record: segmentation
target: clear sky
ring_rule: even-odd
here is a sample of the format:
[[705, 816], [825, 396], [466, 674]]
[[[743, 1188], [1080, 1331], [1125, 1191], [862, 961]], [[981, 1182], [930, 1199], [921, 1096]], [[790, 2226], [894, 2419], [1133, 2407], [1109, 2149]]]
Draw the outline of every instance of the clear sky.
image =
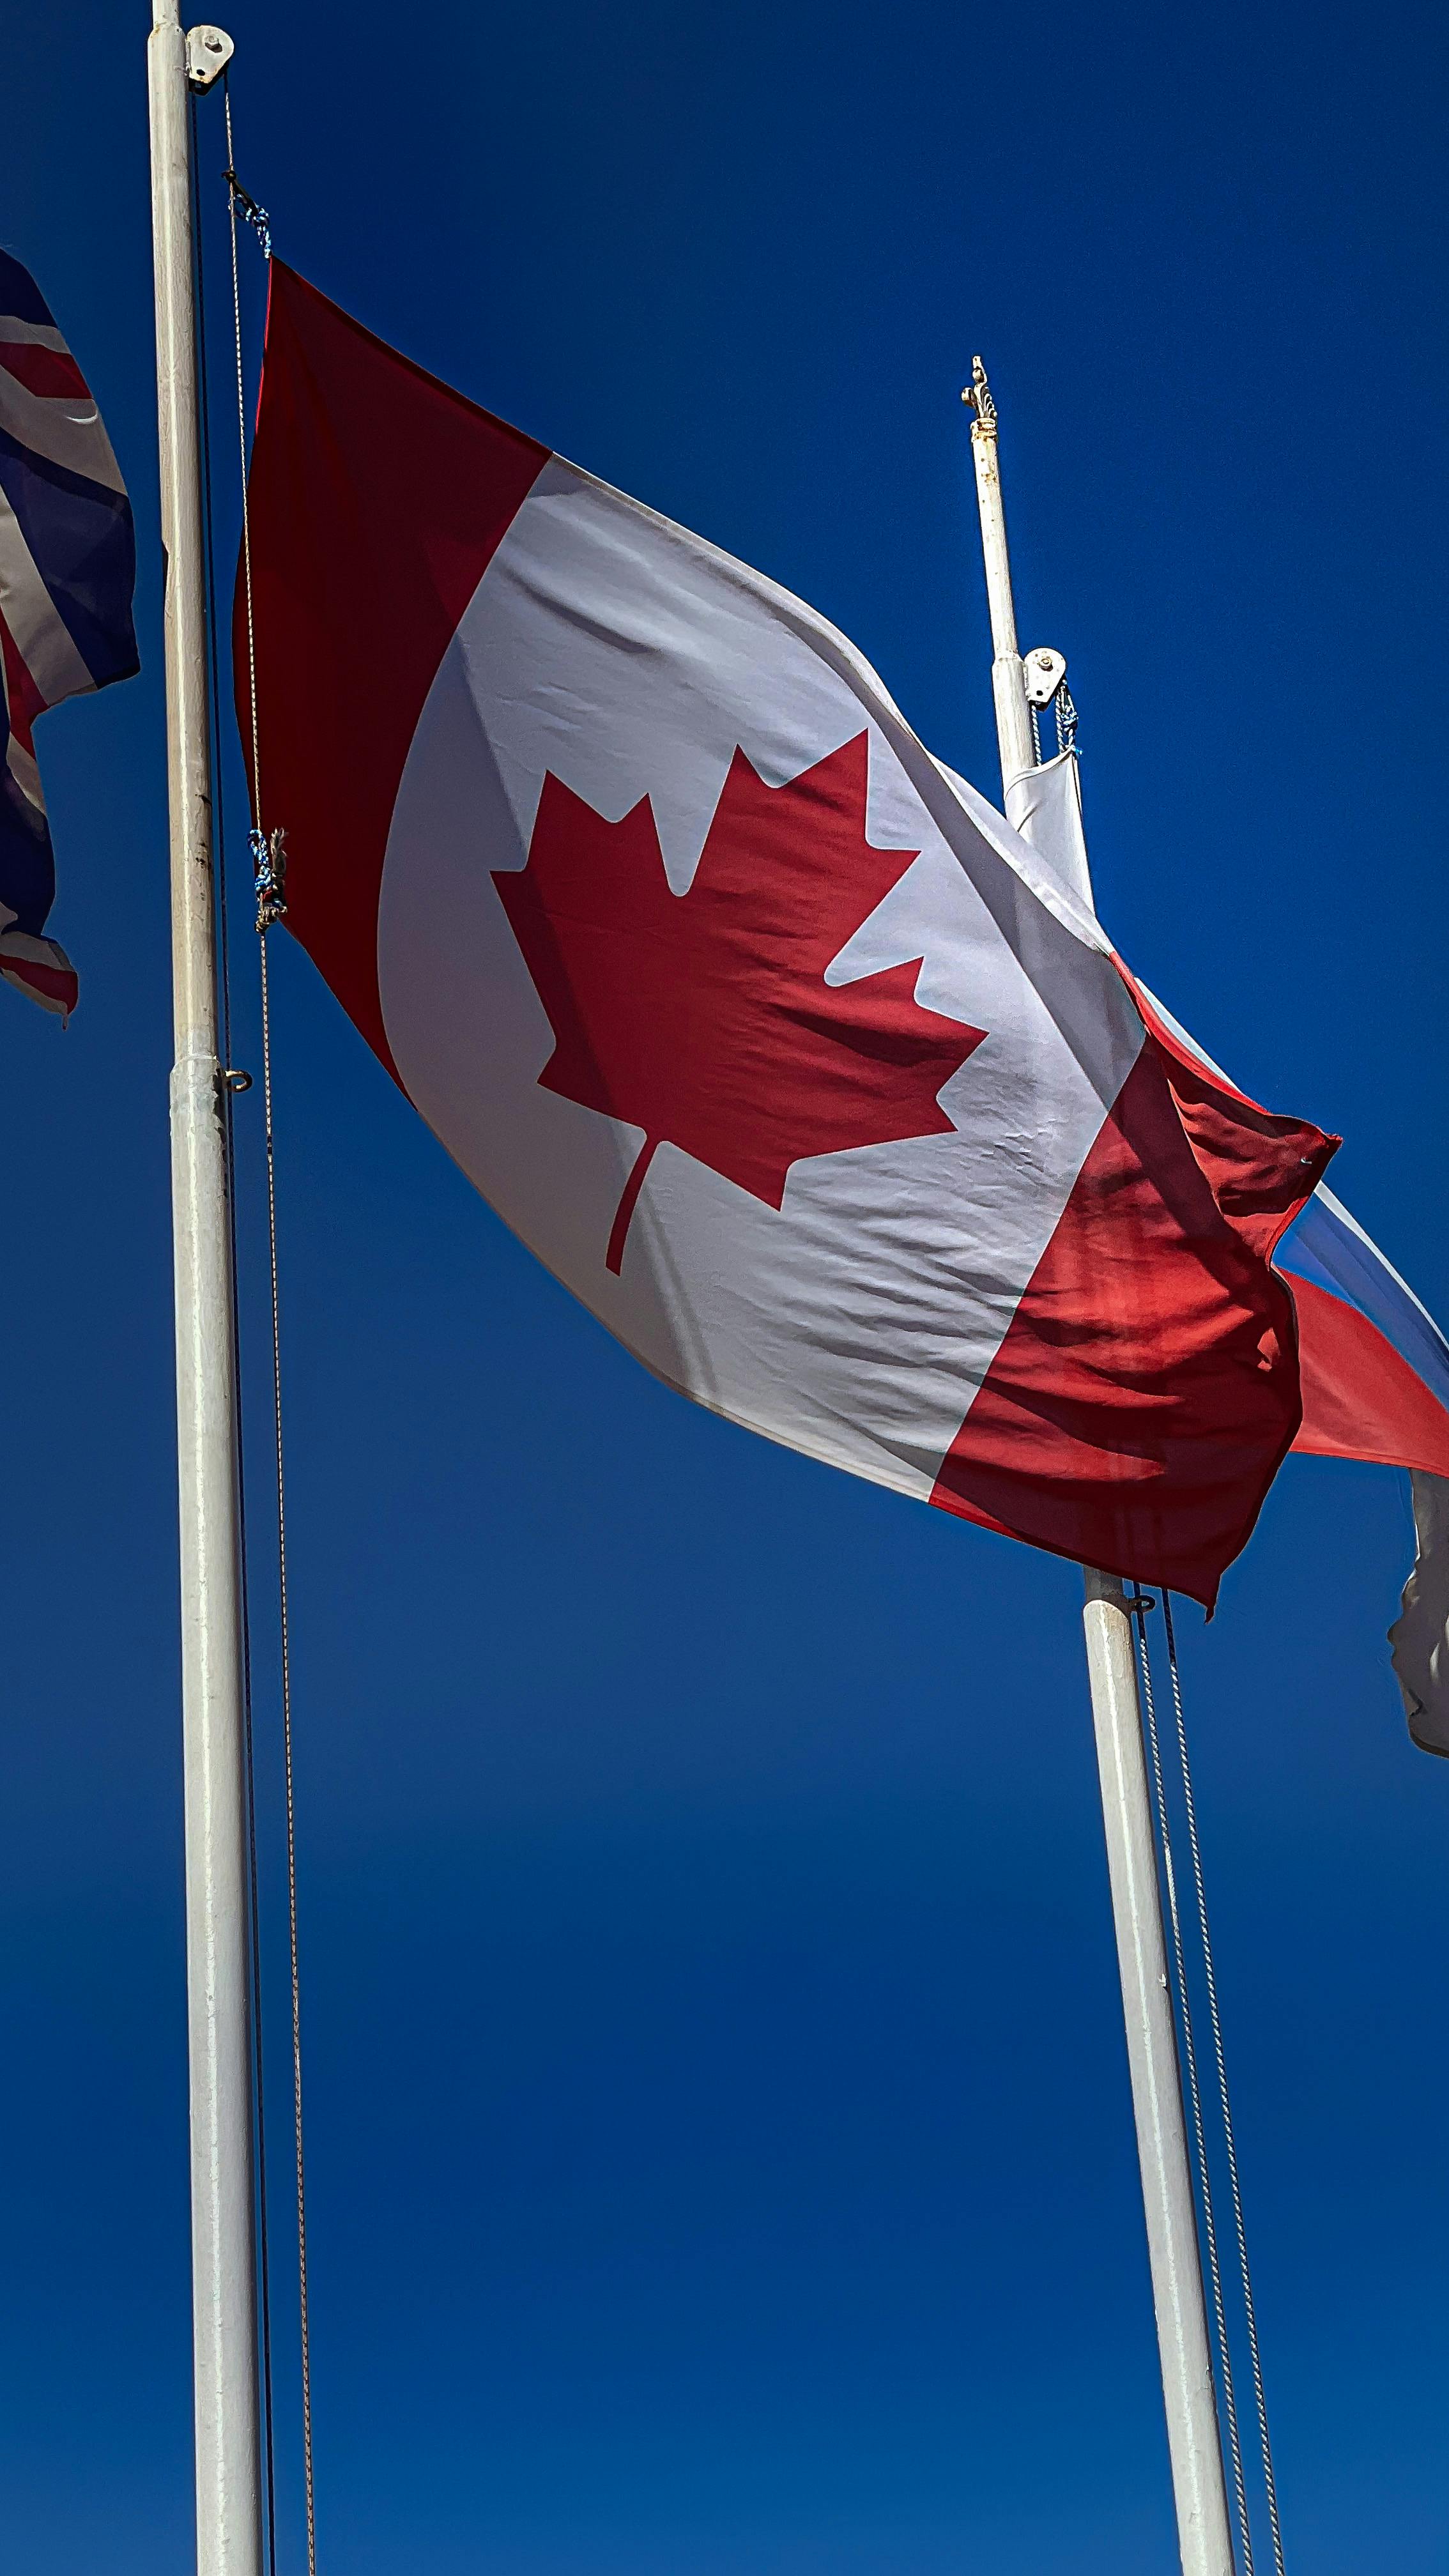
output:
[[[276, 944], [320, 2540], [334, 2576], [1157, 2576], [1173, 2563], [1171, 2505], [1072, 1570], [766, 1446], [684, 1405], [647, 1378], [521, 1251], [468, 1190], [301, 958]], [[959, 389], [986, 352], [1001, 420], [1023, 639], [1064, 649], [1082, 714], [1084, 793], [1103, 918], [1129, 960], [1260, 1099], [1343, 1132], [1335, 1186], [1441, 1317], [1449, 1315], [1445, 1220], [1441, 16], [1424, 6], [995, 11], [563, 0], [550, 11], [254, 1], [226, 17], [240, 168], [303, 272], [423, 363], [576, 459], [800, 590], [873, 660], [924, 739], [994, 792], [989, 651]], [[79, 962], [81, 1011], [66, 1032], [0, 990], [0, 1067], [7, 1101], [6, 1686], [0, 1696], [0, 2531], [6, 2564], [50, 2576], [179, 2576], [191, 2563], [187, 2212], [166, 1077], [170, 1051], [143, 5], [16, 12], [8, 31], [0, 240], [32, 265], [96, 388], [136, 506], [142, 679], [46, 719], [38, 738], [59, 857], [54, 929]], [[1303, 2576], [1442, 2576], [1448, 2562], [1444, 1965], [1449, 1771], [1410, 1749], [1382, 1633], [1410, 1555], [1405, 1481], [1384, 1471], [1290, 1460], [1208, 1631], [1185, 1613], [1187, 1682], [1290, 2568]], [[264, 1545], [259, 1703], [279, 2341], [283, 2567], [301, 2566], [277, 1739]], [[267, 1439], [256, 1096], [240, 1105], [253, 1490], [264, 1501]], [[238, 1054], [254, 1061], [254, 967], [245, 903], [237, 912]], [[213, 275], [220, 286], [218, 101], [200, 115]], [[219, 531], [229, 557], [236, 475], [219, 409]]]

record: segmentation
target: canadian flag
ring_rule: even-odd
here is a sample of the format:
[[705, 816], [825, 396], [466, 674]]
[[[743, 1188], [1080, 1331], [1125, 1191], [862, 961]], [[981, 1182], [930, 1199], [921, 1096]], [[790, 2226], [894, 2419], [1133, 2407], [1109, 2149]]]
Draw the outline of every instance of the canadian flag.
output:
[[284, 265], [274, 263], [250, 498], [256, 733], [244, 597], [237, 598], [238, 712], [263, 826], [287, 831], [289, 928], [467, 1177], [535, 1253], [647, 1367], [691, 1398], [775, 1440], [1028, 1542], [1211, 1601], [1301, 1420], [1293, 1305], [1269, 1255], [1325, 1169], [1335, 1140], [1262, 1110], [1204, 1067], [1154, 1014], [1088, 909], [985, 800], [925, 751], [864, 659], [825, 621], [778, 586], [510, 429], [390, 350]]

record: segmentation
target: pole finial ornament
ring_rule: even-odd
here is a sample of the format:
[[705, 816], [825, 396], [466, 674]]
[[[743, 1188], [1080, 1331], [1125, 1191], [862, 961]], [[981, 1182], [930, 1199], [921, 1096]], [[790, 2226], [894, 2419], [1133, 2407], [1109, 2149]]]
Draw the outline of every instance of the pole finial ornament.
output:
[[987, 433], [994, 434], [997, 427], [997, 410], [989, 386], [982, 358], [979, 354], [973, 356], [971, 382], [962, 392], [962, 401], [976, 412], [976, 427]]

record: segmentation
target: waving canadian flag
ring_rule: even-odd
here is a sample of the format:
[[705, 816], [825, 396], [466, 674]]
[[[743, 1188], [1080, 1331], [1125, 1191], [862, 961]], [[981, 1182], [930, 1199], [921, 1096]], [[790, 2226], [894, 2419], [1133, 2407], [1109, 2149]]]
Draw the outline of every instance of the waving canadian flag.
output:
[[502, 424], [388, 349], [282, 264], [275, 264], [250, 500], [257, 723], [240, 599], [237, 703], [264, 826], [287, 831], [289, 927], [456, 1162], [537, 1256], [654, 1372], [701, 1404], [791, 1447], [1040, 1546], [1211, 1600], [1301, 1419], [1293, 1306], [1268, 1257], [1334, 1150], [1317, 1128], [1267, 1114], [1205, 1069], [1157, 1020], [1089, 911], [984, 800], [925, 751], [868, 665], [828, 623], [772, 583]]

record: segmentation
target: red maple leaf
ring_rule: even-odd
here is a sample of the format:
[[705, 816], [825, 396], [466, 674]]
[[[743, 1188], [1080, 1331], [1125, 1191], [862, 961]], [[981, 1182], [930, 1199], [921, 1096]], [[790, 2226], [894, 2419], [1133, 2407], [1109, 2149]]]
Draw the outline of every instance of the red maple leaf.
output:
[[649, 798], [611, 824], [553, 775], [546, 776], [526, 866], [493, 878], [556, 1040], [539, 1082], [556, 1094], [645, 1130], [610, 1232], [606, 1266], [619, 1273], [627, 1230], [650, 1159], [666, 1140], [777, 1209], [793, 1162], [845, 1149], [952, 1131], [936, 1097], [986, 1033], [920, 1007], [914, 998], [920, 958], [833, 988], [822, 980], [829, 965], [918, 854], [872, 847], [865, 838], [868, 738], [864, 733], [783, 786], [771, 789], [737, 749], [690, 889], [680, 897], [669, 888]]

